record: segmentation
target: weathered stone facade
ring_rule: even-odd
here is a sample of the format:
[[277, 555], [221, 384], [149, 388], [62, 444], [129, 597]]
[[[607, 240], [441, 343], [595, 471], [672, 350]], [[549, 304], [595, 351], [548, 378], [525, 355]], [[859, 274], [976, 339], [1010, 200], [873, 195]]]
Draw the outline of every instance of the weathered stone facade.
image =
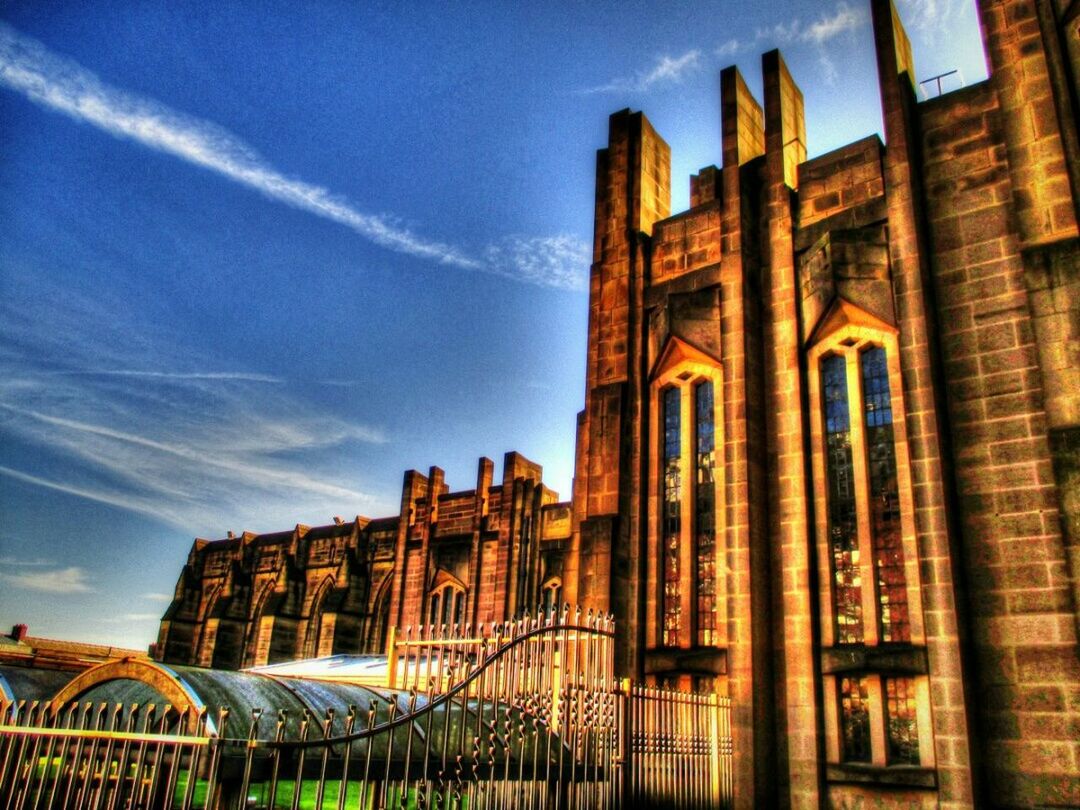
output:
[[332, 654], [385, 651], [388, 628], [455, 622], [474, 624], [504, 621], [526, 606], [559, 601], [563, 561], [570, 534], [570, 508], [541, 482], [542, 469], [516, 453], [506, 453], [502, 484], [493, 484], [493, 462], [480, 459], [476, 490], [449, 493], [442, 470], [433, 466], [426, 477], [415, 470], [405, 473], [399, 516], [371, 520], [363, 517], [319, 527], [296, 526], [292, 531], [263, 534], [246, 533], [216, 541], [196, 540], [177, 585], [175, 596], [162, 621], [156, 651], [162, 661], [231, 669]]
[[635, 675], [688, 687], [710, 684], [735, 698], [737, 796], [743, 806], [1074, 806], [1080, 804], [1080, 665], [1077, 658], [1080, 359], [1076, 3], [980, 2], [991, 79], [918, 104], [908, 39], [889, 1], [872, 4], [885, 132], [807, 161], [802, 96], [777, 51], [763, 56], [764, 106], [758, 104], [735, 68], [721, 73], [722, 164], [691, 177], [691, 210], [670, 217], [668, 147], [640, 112], [611, 116], [609, 145], [598, 154], [586, 406], [579, 420], [572, 545], [565, 578], [567, 599], [612, 610], [625, 637], [623, 667]]
[[670, 149], [641, 113], [612, 114], [608, 147], [598, 152], [594, 257], [590, 278], [586, 402], [578, 421], [573, 501], [565, 505], [541, 485], [538, 468], [510, 454], [502, 486], [491, 486], [491, 463], [482, 459], [475, 492], [445, 494], [440, 471], [407, 474], [399, 517], [196, 545], [162, 628], [164, 658], [234, 666], [284, 657], [378, 648], [388, 626], [420, 622], [439, 588], [452, 585], [468, 621], [499, 620], [543, 599], [545, 586], [560, 586], [559, 600], [613, 612], [620, 637], [618, 668], [628, 676], [685, 687], [716, 689], [733, 697], [737, 801], [740, 806], [1080, 807], [1080, 240], [1080, 143], [1077, 132], [1080, 62], [1080, 4], [1066, 0], [983, 0], [979, 5], [991, 78], [919, 104], [908, 39], [890, 0], [871, 1], [886, 142], [872, 136], [807, 161], [802, 95], [777, 51], [763, 55], [764, 107], [733, 67], [721, 73], [722, 163], [691, 177], [691, 209], [670, 215]]

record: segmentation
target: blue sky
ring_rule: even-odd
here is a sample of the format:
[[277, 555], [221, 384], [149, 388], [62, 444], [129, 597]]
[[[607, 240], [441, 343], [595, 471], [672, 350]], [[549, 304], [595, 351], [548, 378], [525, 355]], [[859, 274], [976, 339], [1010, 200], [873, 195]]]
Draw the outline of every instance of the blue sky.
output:
[[[333, 515], [394, 515], [404, 469], [440, 465], [453, 489], [473, 486], [477, 458], [516, 449], [544, 466], [546, 481], [569, 499], [575, 415], [582, 405], [595, 150], [605, 145], [608, 114], [623, 107], [642, 108], [673, 150], [673, 211], [687, 207], [689, 174], [719, 161], [718, 71], [736, 62], [760, 95], [760, 53], [779, 46], [805, 94], [810, 155], [820, 154], [881, 129], [868, 12], [864, 2], [710, 3], [376, 4], [50, 2], [37, 0], [0, 6], [0, 603], [0, 629], [22, 620], [36, 634], [141, 647], [151, 641], [193, 538], [328, 523]], [[969, 83], [986, 75], [973, 4], [965, 0], [900, 0], [921, 78], [958, 67]]]

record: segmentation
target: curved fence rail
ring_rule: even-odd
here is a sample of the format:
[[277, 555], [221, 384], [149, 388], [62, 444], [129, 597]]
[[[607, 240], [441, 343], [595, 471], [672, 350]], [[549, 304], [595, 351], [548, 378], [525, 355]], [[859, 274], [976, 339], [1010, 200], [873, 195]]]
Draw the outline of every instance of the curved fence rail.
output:
[[298, 715], [269, 707], [241, 716], [225, 706], [212, 717], [205, 710], [176, 712], [170, 705], [126, 702], [15, 703], [0, 706], [0, 807], [6, 810], [186, 808], [337, 808], [495, 808], [714, 807], [728, 805], [731, 795], [730, 706], [724, 698], [632, 685], [613, 676], [614, 624], [609, 616], [567, 610], [540, 613], [490, 627], [427, 627], [401, 635], [390, 658], [391, 688], [373, 689], [366, 705], [307, 707]]

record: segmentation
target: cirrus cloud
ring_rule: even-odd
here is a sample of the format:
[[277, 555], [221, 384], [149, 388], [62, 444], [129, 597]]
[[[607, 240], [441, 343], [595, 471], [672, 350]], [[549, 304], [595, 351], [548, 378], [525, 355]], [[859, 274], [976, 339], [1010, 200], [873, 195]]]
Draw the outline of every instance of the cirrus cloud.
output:
[[55, 594], [91, 592], [93, 589], [87, 580], [86, 572], [78, 566], [71, 566], [64, 568], [54, 568], [43, 570], [21, 571], [17, 573], [0, 573], [0, 580], [10, 587]]
[[702, 68], [701, 51], [693, 48], [678, 56], [660, 55], [651, 67], [629, 76], [614, 79], [605, 84], [580, 90], [580, 94], [590, 94], [620, 92], [645, 92], [657, 84], [678, 82]]
[[[237, 136], [218, 125], [175, 110], [155, 100], [107, 84], [77, 62], [48, 50], [43, 44], [0, 21], [0, 83], [41, 106], [97, 128], [117, 138], [129, 140], [210, 171], [256, 191], [270, 199], [336, 223], [389, 250], [465, 270], [487, 272], [543, 286], [565, 289], [576, 268], [559, 266], [560, 252], [549, 253], [545, 261], [546, 274], [537, 274], [531, 262], [508, 261], [496, 250], [494, 264], [489, 250], [487, 260], [467, 254], [466, 250], [423, 236], [399, 224], [393, 215], [366, 213], [349, 200], [320, 185], [290, 176], [268, 163], [264, 157]], [[698, 58], [696, 52], [671, 61], [665, 58], [643, 81], [647, 84], [680, 75]]]

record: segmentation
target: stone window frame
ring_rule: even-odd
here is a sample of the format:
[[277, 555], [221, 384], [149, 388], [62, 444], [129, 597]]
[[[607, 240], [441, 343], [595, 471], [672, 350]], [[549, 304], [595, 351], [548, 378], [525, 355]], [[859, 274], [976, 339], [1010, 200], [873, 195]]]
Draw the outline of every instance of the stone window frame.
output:
[[707, 381], [713, 385], [714, 452], [718, 460], [714, 468], [714, 541], [716, 581], [716, 620], [712, 647], [725, 647], [727, 643], [727, 621], [721, 576], [725, 551], [725, 466], [723, 462], [724, 434], [723, 402], [724, 380], [721, 362], [673, 335], [656, 363], [649, 386], [650, 407], [648, 543], [647, 581], [657, 584], [646, 596], [649, 646], [657, 648], [665, 647], [663, 635], [663, 570], [662, 526], [664, 461], [663, 456], [663, 400], [665, 391], [674, 387], [680, 388], [680, 465], [682, 485], [680, 496], [680, 602], [682, 619], [678, 631], [676, 648], [697, 647], [696, 516], [696, 386]]
[[[818, 571], [818, 601], [822, 650], [845, 649], [925, 648], [926, 640], [923, 611], [904, 396], [900, 365], [898, 329], [839, 298], [816, 332], [806, 352], [815, 515], [814, 538]], [[870, 485], [865, 439], [861, 356], [870, 347], [884, 347], [890, 389], [901, 520], [901, 532], [911, 640], [902, 644], [879, 644], [879, 611], [876, 573], [873, 567], [873, 542], [868, 502]], [[855, 487], [862, 587], [863, 641], [857, 645], [838, 645], [829, 539], [823, 392], [821, 362], [831, 354], [845, 357]], [[870, 724], [871, 762], [864, 764], [876, 768], [889, 767], [884, 680], [893, 677], [910, 677], [913, 681], [919, 744], [919, 767], [934, 768], [934, 755], [929, 680], [924, 671], [851, 670], [823, 673], [826, 762], [831, 765], [843, 765], [842, 719], [839, 692], [842, 677], [866, 678]]]
[[[453, 627], [463, 624], [466, 616], [467, 589], [459, 581], [444, 574], [430, 590], [426, 602], [424, 619], [429, 625]], [[447, 598], [448, 594], [453, 594], [455, 608], [453, 608], [454, 615], [447, 617], [446, 612]], [[436, 612], [439, 614], [440, 621], [434, 621]]]
[[[925, 675], [905, 673], [855, 671], [825, 675], [823, 679], [826, 761], [829, 766], [835, 765], [876, 768], [916, 768], [931, 769], [935, 767], [929, 681]], [[888, 722], [885, 681], [899, 677], [911, 679], [914, 691], [915, 719], [917, 730], [919, 759], [918, 763], [895, 763], [889, 761], [887, 729]], [[845, 678], [860, 678], [866, 680], [870, 732], [871, 758], [869, 762], [845, 760], [843, 756], [844, 742], [841, 731], [842, 725], [840, 698], [841, 681]]]

